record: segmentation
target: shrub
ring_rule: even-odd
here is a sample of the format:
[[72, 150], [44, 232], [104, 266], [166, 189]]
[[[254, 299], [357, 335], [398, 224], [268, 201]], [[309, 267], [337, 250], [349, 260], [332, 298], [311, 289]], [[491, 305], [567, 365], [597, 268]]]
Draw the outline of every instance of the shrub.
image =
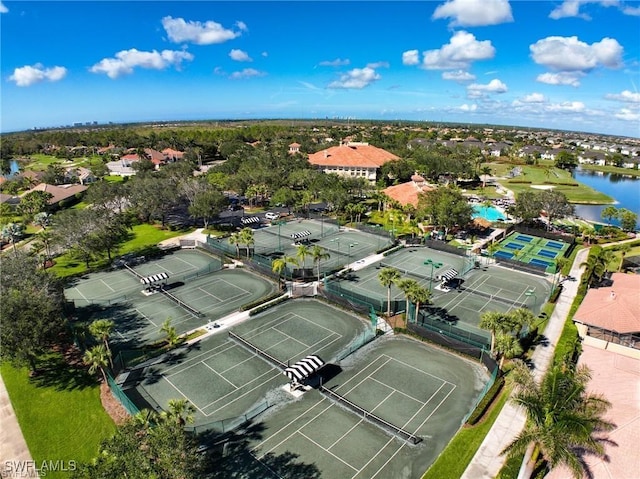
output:
[[484, 396], [470, 415], [467, 420], [467, 425], [476, 425], [484, 416], [493, 402], [500, 392], [505, 382], [504, 376], [501, 376], [496, 379], [494, 383]]
[[[289, 296], [282, 296], [282, 292], [276, 292], [268, 296], [249, 303], [244, 305], [240, 309], [240, 311], [244, 311], [251, 310], [248, 315], [252, 316], [257, 314], [269, 308], [287, 300]], [[280, 298], [276, 301], [272, 301], [278, 298]], [[268, 303], [270, 304], [263, 304]]]

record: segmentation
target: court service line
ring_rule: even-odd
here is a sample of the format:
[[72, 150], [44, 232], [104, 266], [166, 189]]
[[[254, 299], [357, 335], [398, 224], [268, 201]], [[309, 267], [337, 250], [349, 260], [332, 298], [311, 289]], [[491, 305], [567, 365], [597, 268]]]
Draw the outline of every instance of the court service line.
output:
[[213, 368], [203, 361], [200, 363], [202, 364], [208, 368], [215, 374], [220, 377], [231, 385], [236, 390], [238, 390], [240, 388], [219, 373]]
[[204, 415], [206, 416], [206, 414], [196, 405], [194, 401], [183, 393], [182, 392], [179, 388], [172, 383], [166, 376], [162, 375], [163, 379], [164, 379], [181, 395], [195, 407], [199, 411]]
[[233, 288], [240, 290], [247, 294], [250, 294], [250, 291], [246, 290], [245, 289], [234, 284], [229, 282], [222, 278], [220, 278], [220, 280]]
[[360, 419], [342, 435], [333, 442], [328, 448], [329, 449], [333, 448], [336, 445], [356, 428], [361, 425], [364, 421], [364, 419]]
[[326, 448], [321, 445], [299, 430], [298, 429], [298, 434], [302, 436], [312, 443], [318, 448], [325, 451], [327, 453], [344, 464], [345, 465], [355, 471], [357, 471], [357, 468], [353, 466]]
[[138, 309], [136, 308], [134, 308], [134, 312], [135, 311], [139, 314], [145, 319], [149, 322], [155, 327], [157, 327], [157, 325], [148, 317]]
[[309, 323], [313, 324], [313, 325], [330, 332], [332, 333], [336, 333], [334, 331], [329, 328], [315, 322], [305, 317], [296, 315], [297, 316], [301, 318], [303, 320]]
[[101, 282], [109, 289], [113, 292], [114, 292], [116, 291], [103, 280], [101, 278], [99, 281]]
[[440, 381], [444, 383], [447, 383], [455, 386], [456, 385], [444, 379], [414, 366], [398, 359], [390, 356], [385, 353], [384, 353], [380, 356], [384, 356], [389, 358], [396, 362], [397, 362], [408, 368], [413, 369], [420, 373], [427, 375]]
[[392, 391], [404, 396], [420, 404], [424, 404], [424, 402], [402, 391], [397, 389], [390, 386], [384, 382], [372, 377], [370, 379], [375, 382], [379, 383], [379, 384], [384, 386], [387, 388], [392, 390]]
[[82, 293], [78, 288], [78, 287], [73, 288], [78, 292], [78, 293], [85, 301], [89, 302], [89, 301]]
[[[193, 269], [197, 269], [199, 268], [195, 265], [177, 256], [174, 256], [170, 259], [173, 259], [181, 261], [185, 263], [191, 267]], [[186, 272], [190, 270], [187, 270], [183, 272]]]
[[[255, 386], [247, 390], [243, 393], [233, 399], [237, 400], [247, 395], [257, 389], [279, 377], [281, 373], [278, 373], [261, 382]], [[231, 395], [242, 389], [245, 386], [243, 386], [233, 391], [232, 391], [220, 397], [214, 401], [202, 407], [205, 409], [210, 407], [226, 397]], [[247, 385], [258, 380], [264, 376], [274, 372], [271, 370], [262, 374], [257, 377], [246, 383]], [[207, 417], [226, 407], [229, 403], [225, 403], [225, 405], [215, 409], [208, 414], [205, 414]]]
[[[206, 361], [218, 355], [226, 352], [229, 350], [239, 346], [232, 344], [224, 343], [218, 346], [217, 346], [211, 350], [198, 354], [189, 359], [185, 362], [197, 361], [189, 365], [178, 371], [169, 375], [170, 376], [181, 372], [187, 370], [203, 361]], [[172, 366], [165, 370], [165, 374], [170, 371], [186, 364], [184, 363]], [[200, 357], [212, 353], [214, 353], [203, 359], [197, 359]], [[220, 351], [215, 351], [219, 348], [224, 348]]]

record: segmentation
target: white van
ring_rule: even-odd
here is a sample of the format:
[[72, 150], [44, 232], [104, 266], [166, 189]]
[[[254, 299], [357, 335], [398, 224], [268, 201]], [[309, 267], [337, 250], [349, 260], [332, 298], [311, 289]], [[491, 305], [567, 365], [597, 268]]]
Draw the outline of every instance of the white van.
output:
[[272, 212], [268, 212], [265, 214], [265, 218], [269, 220], [274, 220], [279, 219], [280, 215], [278, 213]]

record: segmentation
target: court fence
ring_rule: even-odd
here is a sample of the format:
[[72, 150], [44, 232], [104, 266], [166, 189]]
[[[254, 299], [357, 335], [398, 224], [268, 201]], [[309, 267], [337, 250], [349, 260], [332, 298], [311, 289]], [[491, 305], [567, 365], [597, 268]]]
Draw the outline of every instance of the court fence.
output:
[[489, 380], [485, 385], [474, 405], [470, 410], [465, 416], [462, 422], [464, 424], [466, 423], [470, 416], [476, 409], [485, 396], [491, 388], [495, 382], [497, 378], [499, 373], [499, 369], [496, 364], [492, 371], [490, 368], [491, 374]]
[[556, 233], [542, 229], [532, 228], [526, 226], [522, 224], [515, 224], [517, 225], [512, 225], [505, 231], [505, 235], [509, 235], [513, 231], [527, 235], [536, 236], [541, 237], [547, 239], [554, 240], [569, 244], [574, 244], [576, 236], [568, 233]]
[[[318, 288], [319, 295], [330, 301], [334, 302], [348, 308], [352, 308], [362, 313], [368, 313], [370, 308], [379, 313], [386, 313], [387, 309], [387, 301], [381, 299], [365, 295], [348, 289], [342, 288], [339, 281], [325, 281], [322, 287]], [[392, 300], [390, 305], [392, 315], [401, 310], [404, 305], [404, 301], [396, 300]]]
[[348, 346], [337, 353], [335, 357], [328, 362], [337, 362], [341, 361], [357, 351], [370, 342], [376, 338], [376, 331], [372, 328], [367, 328], [363, 331], [350, 342]]
[[122, 389], [115, 381], [112, 376], [108, 373], [106, 373], [108, 385], [113, 395], [120, 403], [130, 415], [134, 416], [140, 412], [139, 408], [135, 405]]
[[245, 414], [239, 416], [191, 426], [186, 426], [184, 430], [191, 433], [198, 434], [206, 432], [210, 432], [222, 434], [232, 431], [250, 422], [254, 418], [272, 406], [268, 401], [264, 400], [257, 404]]
[[450, 245], [443, 241], [433, 240], [425, 238], [423, 244], [428, 247], [432, 249], [449, 253], [459, 256], [468, 256], [468, 250], [464, 248], [461, 248]]

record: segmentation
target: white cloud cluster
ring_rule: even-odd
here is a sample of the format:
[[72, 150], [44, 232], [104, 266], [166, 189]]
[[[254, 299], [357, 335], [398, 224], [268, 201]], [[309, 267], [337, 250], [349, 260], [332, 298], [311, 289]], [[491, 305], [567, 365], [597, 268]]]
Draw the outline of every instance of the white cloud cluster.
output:
[[534, 92], [521, 98], [520, 101], [524, 103], [542, 103], [546, 102], [546, 98], [543, 94]]
[[170, 66], [179, 69], [183, 61], [190, 61], [194, 59], [193, 55], [186, 51], [164, 50], [161, 53], [155, 50], [151, 51], [140, 51], [134, 48], [116, 53], [114, 58], [106, 58], [97, 63], [90, 68], [91, 73], [104, 73], [110, 78], [115, 79], [124, 74], [131, 74], [136, 67], [148, 69], [163, 70]]
[[636, 122], [640, 121], [640, 112], [636, 111], [635, 112], [630, 109], [624, 108], [618, 111], [614, 116], [618, 119], [625, 121], [629, 121]]
[[640, 6], [636, 7], [625, 5], [622, 9], [622, 11], [625, 15], [634, 16], [640, 16]]
[[508, 0], [449, 0], [444, 4], [438, 6], [432, 15], [432, 19], [452, 18], [450, 26], [478, 26], [495, 25], [513, 21], [512, 11]]
[[474, 35], [465, 31], [457, 31], [451, 38], [449, 43], [436, 50], [429, 50], [423, 53], [422, 67], [428, 69], [439, 69], [443, 70], [454, 69], [460, 69], [464, 70], [468, 68], [472, 62], [482, 60], [490, 59], [494, 57], [495, 53], [495, 49], [489, 40], [482, 41], [478, 41]]
[[625, 90], [618, 94], [606, 94], [605, 97], [606, 99], [619, 101], [629, 103], [640, 103], [640, 93], [636, 92], [635, 93], [628, 90]]
[[234, 80], [245, 79], [256, 77], [261, 77], [266, 75], [266, 73], [252, 68], [246, 68], [240, 71], [232, 72], [229, 76], [229, 78]]
[[508, 90], [507, 86], [501, 81], [497, 79], [493, 79], [487, 84], [472, 84], [467, 86], [467, 94], [468, 98], [482, 98], [494, 93], [499, 94], [507, 92]]
[[213, 21], [207, 21], [203, 23], [198, 21], [186, 21], [182, 18], [174, 18], [167, 16], [162, 19], [162, 24], [170, 40], [175, 43], [188, 42], [200, 45], [205, 45], [223, 43], [239, 36], [248, 29], [243, 22], [236, 22], [236, 30], [224, 28], [221, 24]]
[[469, 104], [464, 104], [460, 106], [459, 109], [466, 112], [473, 112], [477, 110], [477, 105], [475, 104], [467, 105]]
[[565, 101], [567, 102], [549, 104], [545, 106], [545, 111], [555, 113], [580, 113], [585, 112], [586, 107], [584, 103], [579, 101]]
[[614, 69], [622, 66], [623, 47], [613, 38], [604, 38], [600, 41], [588, 44], [580, 40], [575, 36], [569, 37], [552, 36], [539, 40], [530, 46], [531, 56], [535, 62], [557, 72], [538, 75], [537, 81], [549, 84], [579, 86], [581, 77], [597, 67], [604, 67]]
[[466, 71], [460, 70], [454, 71], [446, 71], [442, 73], [442, 78], [445, 80], [449, 80], [453, 81], [460, 82], [472, 81], [476, 79], [476, 76]]
[[321, 66], [327, 66], [334, 67], [347, 66], [350, 64], [350, 60], [346, 59], [336, 58], [336, 59], [329, 61], [322, 61], [318, 64]]
[[235, 61], [242, 62], [252, 62], [253, 60], [247, 53], [242, 50], [238, 49], [232, 49], [229, 54], [229, 57]]
[[8, 13], [9, 10], [8, 9], [3, 3], [3, 2], [0, 1], [0, 13]]
[[558, 6], [549, 14], [549, 18], [556, 20], [558, 19], [570, 17], [578, 17], [587, 20], [591, 20], [591, 18], [588, 14], [580, 12], [580, 6], [588, 4], [598, 4], [604, 7], [620, 6], [619, 0], [565, 0], [562, 4]]
[[9, 80], [15, 82], [18, 87], [26, 87], [46, 80], [54, 82], [62, 79], [67, 75], [67, 70], [65, 67], [57, 66], [50, 68], [44, 68], [43, 65], [38, 63], [34, 65], [15, 68], [13, 73], [9, 78]]
[[341, 75], [339, 80], [334, 81], [329, 84], [327, 88], [336, 89], [362, 89], [380, 79], [381, 77], [376, 71], [375, 69], [370, 66], [366, 66], [365, 68], [355, 68], [346, 73]]
[[403, 52], [402, 57], [402, 61], [403, 65], [410, 65], [408, 66], [418, 65], [420, 62], [419, 55], [419, 51], [416, 49], [412, 50], [411, 50]]

